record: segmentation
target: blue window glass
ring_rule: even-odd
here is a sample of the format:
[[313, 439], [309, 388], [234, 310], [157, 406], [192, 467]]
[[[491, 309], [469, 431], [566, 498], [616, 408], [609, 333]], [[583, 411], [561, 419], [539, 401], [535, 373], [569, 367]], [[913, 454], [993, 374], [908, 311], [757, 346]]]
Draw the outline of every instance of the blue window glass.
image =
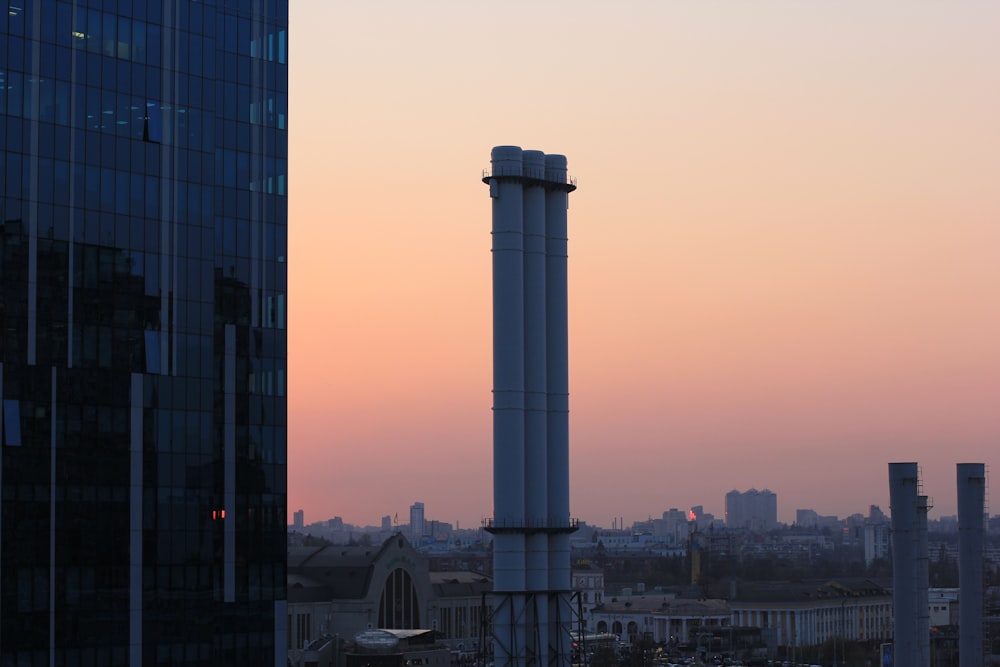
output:
[[[2, 544], [18, 544], [16, 555], [5, 549], [0, 579], [25, 585], [5, 590], [24, 613], [0, 614], [0, 664], [49, 661], [48, 633], [17, 632], [17, 626], [47, 628], [50, 593], [55, 596], [59, 631], [54, 656], [58, 664], [276, 664], [276, 603], [284, 599], [285, 407], [287, 202], [285, 110], [287, 4], [270, 0], [165, 3], [160, 0], [55, 0], [10, 4], [0, 16], [0, 211], [4, 224], [0, 250], [5, 326], [1, 333], [5, 401], [0, 409], [5, 469], [18, 471], [2, 477], [5, 513], [35, 517], [41, 540], [20, 539], [14, 522], [0, 522]], [[220, 508], [225, 497], [233, 517], [257, 517], [226, 531], [203, 508]], [[57, 587], [49, 582], [50, 516], [59, 517], [53, 545], [60, 558]], [[51, 489], [52, 423], [58, 430], [59, 487]], [[130, 609], [141, 609], [142, 627], [130, 628]], [[236, 460], [231, 459], [222, 443], [235, 441]], [[36, 360], [25, 362], [30, 339]]]
[[145, 125], [143, 135], [143, 140], [152, 143], [161, 143], [163, 136], [163, 114], [160, 105], [155, 102], [147, 101], [145, 105], [145, 116], [144, 121]]
[[4, 444], [8, 446], [21, 446], [21, 425], [20, 402], [19, 400], [4, 399], [3, 404], [4, 436]]

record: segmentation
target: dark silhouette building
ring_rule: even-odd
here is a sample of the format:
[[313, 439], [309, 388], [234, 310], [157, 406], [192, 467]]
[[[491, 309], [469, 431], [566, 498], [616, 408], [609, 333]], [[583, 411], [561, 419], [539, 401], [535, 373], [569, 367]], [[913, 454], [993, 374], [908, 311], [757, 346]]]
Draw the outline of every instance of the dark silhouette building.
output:
[[0, 18], [0, 41], [5, 53], [0, 74], [0, 344], [0, 665], [285, 665], [286, 648], [286, 508], [287, 0], [157, 0], [111, 3], [94, 0], [13, 2]]

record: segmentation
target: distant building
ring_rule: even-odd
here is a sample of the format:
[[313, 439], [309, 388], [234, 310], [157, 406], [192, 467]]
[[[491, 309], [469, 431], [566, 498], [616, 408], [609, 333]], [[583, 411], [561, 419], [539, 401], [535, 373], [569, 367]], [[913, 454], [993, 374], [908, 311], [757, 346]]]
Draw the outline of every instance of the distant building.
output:
[[429, 572], [432, 589], [432, 612], [437, 612], [431, 619], [431, 627], [438, 632], [438, 636], [453, 650], [470, 653], [478, 649], [479, 635], [481, 629], [484, 595], [488, 609], [492, 609], [492, 596], [493, 580], [484, 574], [470, 571]]
[[294, 529], [299, 530], [304, 529], [304, 510], [300, 509], [293, 512], [293, 525]]
[[672, 594], [644, 594], [640, 595], [617, 596], [608, 600], [600, 607], [593, 610], [587, 620], [587, 628], [592, 628], [598, 633], [610, 633], [620, 636], [623, 641], [634, 642], [646, 636], [656, 643], [664, 643], [673, 638], [683, 642], [697, 643], [697, 634], [730, 627], [731, 614], [727, 601], [718, 599], [678, 599]]
[[435, 520], [427, 521], [425, 518], [424, 524], [426, 532], [425, 536], [429, 536], [437, 541], [447, 541], [453, 533], [452, 524]]
[[399, 630], [437, 630], [443, 641], [456, 651], [470, 648], [478, 641], [484, 593], [488, 604], [493, 581], [484, 574], [473, 572], [431, 572], [427, 558], [418, 553], [400, 532], [378, 546], [291, 547], [288, 551], [288, 620], [290, 653], [324, 645], [331, 637], [349, 639], [364, 631], [374, 629]]
[[[584, 622], [588, 619], [593, 609], [603, 604], [604, 600], [604, 574], [602, 569], [587, 561], [580, 561], [573, 565], [571, 574], [572, 590], [579, 596]], [[587, 630], [594, 631], [589, 626]]]
[[928, 608], [929, 623], [931, 627], [958, 625], [959, 619], [958, 605], [961, 591], [957, 588], [933, 588], [928, 591], [929, 610]]
[[777, 503], [776, 494], [767, 489], [761, 490], [751, 489], [742, 493], [737, 490], [730, 491], [725, 497], [726, 515], [726, 526], [731, 529], [742, 529], [758, 531], [767, 531], [777, 528]]
[[888, 559], [889, 555], [890, 544], [891, 526], [889, 522], [870, 522], [865, 524], [864, 529], [864, 548], [865, 562], [866, 566], [879, 559]]
[[864, 534], [865, 526], [869, 519], [864, 514], [856, 513], [845, 518], [842, 523], [842, 536], [845, 544], [862, 544], [864, 539]]
[[410, 539], [417, 544], [425, 534], [424, 502], [415, 502], [410, 507], [410, 521], [409, 525], [410, 535]]
[[669, 545], [686, 545], [688, 539], [690, 518], [688, 513], [673, 508], [662, 513], [662, 519], [652, 520], [652, 531], [654, 535], [661, 538]]
[[392, 517], [389, 515], [384, 515], [381, 520], [381, 529], [384, 531], [390, 531], [392, 528]]
[[698, 530], [706, 530], [711, 527], [716, 523], [716, 519], [713, 514], [705, 512], [702, 505], [692, 506], [690, 510], [689, 515], [690, 522], [694, 524], [694, 528]]
[[807, 528], [817, 530], [829, 529], [832, 530], [838, 530], [842, 527], [842, 523], [838, 517], [834, 515], [820, 515], [812, 509], [797, 509], [795, 525], [801, 528]]
[[750, 584], [744, 585], [735, 599], [730, 602], [733, 624], [737, 627], [756, 627], [766, 631], [762, 636], [771, 638], [771, 649], [814, 646], [836, 637], [851, 641], [883, 642], [892, 640], [893, 617], [892, 594], [879, 584], [867, 579], [846, 581]]

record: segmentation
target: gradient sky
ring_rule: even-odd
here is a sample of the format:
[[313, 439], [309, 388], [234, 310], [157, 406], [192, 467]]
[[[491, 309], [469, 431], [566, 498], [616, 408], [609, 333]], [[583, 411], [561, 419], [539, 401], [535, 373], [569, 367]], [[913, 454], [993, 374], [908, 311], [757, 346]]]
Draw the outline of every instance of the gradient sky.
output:
[[490, 199], [480, 177], [493, 145], [510, 144], [566, 155], [580, 188], [569, 197], [570, 269], [571, 506], [574, 517], [604, 525], [619, 515], [630, 521], [697, 504], [722, 517], [727, 490], [768, 487], [778, 495], [779, 520], [791, 522], [798, 507], [844, 516], [878, 504], [888, 512], [887, 462], [919, 461], [934, 517], [955, 513], [955, 462], [997, 463], [1000, 440], [1000, 3], [988, 2], [347, 2], [291, 0], [290, 57], [289, 510], [304, 508], [307, 523], [337, 515], [362, 526], [397, 513], [404, 524], [412, 501], [424, 501], [427, 517], [473, 527], [492, 512]]

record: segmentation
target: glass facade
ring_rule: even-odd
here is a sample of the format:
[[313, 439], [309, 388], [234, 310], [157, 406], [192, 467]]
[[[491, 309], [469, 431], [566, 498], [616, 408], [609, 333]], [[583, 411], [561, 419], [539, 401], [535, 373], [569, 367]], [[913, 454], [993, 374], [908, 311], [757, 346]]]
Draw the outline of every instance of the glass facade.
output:
[[0, 14], [0, 533], [0, 666], [285, 665], [286, 393], [288, 2], [280, 0], [9, 0]]

